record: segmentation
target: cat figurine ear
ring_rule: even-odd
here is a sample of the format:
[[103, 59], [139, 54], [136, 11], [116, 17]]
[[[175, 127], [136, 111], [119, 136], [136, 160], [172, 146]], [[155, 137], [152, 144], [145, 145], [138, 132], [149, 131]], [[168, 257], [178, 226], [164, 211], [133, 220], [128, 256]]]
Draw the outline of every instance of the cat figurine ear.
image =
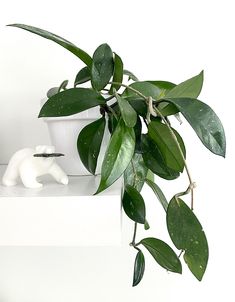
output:
[[37, 181], [37, 177], [48, 174], [52, 176], [57, 182], [67, 186], [68, 182], [69, 182], [68, 177], [65, 173], [55, 161], [55, 157], [64, 155], [59, 153], [54, 153], [56, 149], [52, 146], [41, 145], [34, 148], [28, 148], [22, 149], [16, 152], [11, 158], [4, 174], [2, 180], [3, 185], [8, 186], [13, 186], [17, 184], [20, 178], [25, 187], [30, 188], [41, 188], [43, 185]]

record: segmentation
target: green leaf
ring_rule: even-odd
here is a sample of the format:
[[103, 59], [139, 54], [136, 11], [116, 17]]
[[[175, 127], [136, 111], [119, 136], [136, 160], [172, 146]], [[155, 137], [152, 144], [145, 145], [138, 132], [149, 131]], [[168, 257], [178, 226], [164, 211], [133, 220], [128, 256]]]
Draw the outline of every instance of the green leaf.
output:
[[201, 71], [198, 75], [191, 78], [181, 83], [172, 89], [167, 93], [166, 92], [166, 97], [173, 98], [179, 98], [184, 97], [193, 98], [197, 98], [199, 95], [201, 91], [203, 84], [203, 71]]
[[134, 127], [137, 121], [137, 115], [135, 111], [132, 106], [128, 103], [128, 101], [120, 96], [115, 92], [115, 96], [117, 100], [120, 110], [122, 117], [127, 127]]
[[148, 169], [146, 167], [141, 154], [139, 154], [135, 153], [128, 166], [124, 173], [124, 181], [125, 185], [129, 184], [139, 191], [141, 191], [142, 187], [143, 187]]
[[150, 253], [159, 265], [168, 270], [169, 271], [182, 274], [182, 268], [181, 263], [179, 259], [171, 247], [164, 242], [158, 239], [154, 238], [146, 238], [142, 240], [141, 239], [141, 244], [145, 246], [145, 247]]
[[158, 104], [158, 108], [163, 116], [168, 116], [173, 115], [179, 112], [178, 108], [173, 104], [170, 103], [170, 104], [166, 102], [162, 102]]
[[[148, 96], [152, 96], [152, 98], [156, 99], [160, 96], [161, 92], [161, 89], [155, 85], [150, 83], [146, 81], [141, 81], [133, 83], [132, 84], [128, 86], [136, 90], [137, 90], [145, 96], [148, 97]], [[129, 99], [134, 99], [138, 98], [139, 100], [140, 96], [137, 93], [128, 88], [126, 88], [123, 93], [122, 96]]]
[[167, 199], [166, 198], [162, 191], [158, 185], [152, 181], [148, 179], [146, 179], [146, 182], [153, 191], [162, 205], [165, 211], [167, 211], [168, 205]]
[[175, 87], [177, 85], [171, 82], [165, 81], [147, 81], [150, 83], [158, 87], [162, 92], [163, 93], [164, 91], [164, 94]]
[[135, 152], [138, 153], [142, 153], [141, 146], [141, 141], [142, 127], [142, 123], [140, 118], [137, 114], [137, 121], [134, 127], [135, 135], [136, 139]]
[[200, 101], [195, 99], [185, 98], [172, 98], [170, 99], [165, 99], [169, 102], [172, 103], [176, 106], [186, 119], [192, 127], [202, 142], [212, 153], [225, 157], [226, 151], [226, 140], [223, 126], [220, 120], [214, 111], [206, 104]]
[[144, 100], [136, 97], [136, 99], [132, 98], [128, 98], [126, 99], [130, 102], [129, 103], [134, 109], [137, 113], [139, 115], [145, 118], [146, 118], [147, 112], [147, 106]]
[[123, 74], [128, 76], [128, 82], [130, 79], [134, 81], [138, 81], [138, 78], [131, 72], [125, 69], [123, 70]]
[[[122, 83], [123, 77], [123, 63], [121, 58], [115, 52], [114, 55], [114, 70], [113, 77], [112, 81]], [[117, 92], [121, 86], [121, 85], [116, 84], [112, 84], [110, 89], [109, 92], [111, 94], [115, 93], [114, 92], [114, 88]]]
[[132, 158], [134, 152], [135, 146], [135, 134], [133, 128], [130, 128], [125, 125], [122, 119], [120, 119], [111, 138], [105, 154], [101, 170], [101, 179], [99, 187], [96, 193], [97, 194], [107, 188], [119, 178], [123, 174], [125, 170], [128, 166]]
[[17, 27], [33, 33], [50, 40], [60, 45], [71, 52], [84, 62], [89, 68], [91, 68], [92, 62], [92, 58], [84, 51], [76, 46], [72, 43], [57, 35], [39, 28], [27, 25], [21, 24], [11, 24], [7, 26]]
[[47, 101], [43, 106], [39, 114], [39, 117], [50, 117], [67, 116], [78, 113], [98, 105], [105, 105], [105, 99], [99, 94], [91, 89], [85, 88], [72, 88], [67, 90], [66, 90], [54, 95], [50, 98]]
[[78, 137], [77, 143], [77, 147], [79, 154], [80, 158], [82, 162], [86, 168], [90, 173], [95, 174], [97, 163], [98, 158], [102, 141], [104, 133], [106, 121], [104, 116], [101, 118], [91, 123], [82, 129]]
[[108, 127], [110, 134], [114, 134], [113, 133], [118, 123], [118, 121], [114, 115], [112, 114], [108, 114]]
[[[184, 160], [179, 150], [178, 144], [174, 140], [170, 131], [166, 125], [158, 121], [151, 121], [149, 125], [148, 126], [148, 133], [150, 137], [157, 145], [164, 158], [166, 163], [168, 167], [178, 172], [182, 172], [184, 168]], [[179, 135], [176, 131], [172, 129], [175, 134], [180, 145], [181, 146], [183, 146], [182, 150], [185, 154], [185, 149], [182, 138]]]
[[185, 251], [184, 259], [188, 266], [191, 271], [198, 280], [201, 280], [203, 276], [207, 266], [208, 258], [208, 246], [206, 237], [201, 225], [197, 218], [190, 208], [179, 198], [173, 197], [168, 206], [167, 215], [167, 225], [169, 234], [173, 242], [177, 248]]
[[145, 224], [145, 219], [146, 213], [144, 200], [140, 193], [132, 186], [127, 184], [125, 188], [123, 196], [122, 201], [123, 208], [127, 216], [134, 221], [141, 224]]
[[95, 89], [99, 91], [103, 89], [109, 82], [110, 79], [113, 74], [114, 68], [113, 53], [111, 49], [108, 44], [101, 44], [95, 51], [93, 57], [93, 61], [91, 71], [91, 78], [92, 84]]
[[150, 139], [148, 135], [142, 135], [141, 142], [142, 154], [145, 164], [152, 172], [160, 177], [168, 180], [172, 180], [177, 178], [178, 176], [179, 178], [179, 173], [174, 170], [169, 168], [166, 164], [165, 160], [158, 147], [152, 139]]
[[90, 70], [88, 67], [85, 67], [81, 69], [76, 76], [74, 84], [74, 86], [84, 83], [90, 80], [91, 79]]
[[138, 251], [137, 255], [136, 255], [134, 267], [133, 283], [133, 287], [139, 284], [143, 277], [145, 268], [145, 259], [143, 254], [142, 251]]
[[[144, 99], [140, 97], [137, 93], [128, 88], [126, 88], [123, 93], [122, 96], [128, 100], [130, 104], [135, 110], [139, 115], [145, 118], [147, 114], [147, 106]], [[162, 90], [163, 89], [147, 81], [141, 81], [143, 82], [138, 82], [132, 83], [129, 87], [133, 88], [140, 92], [141, 93], [146, 97], [151, 96], [155, 99], [157, 99], [161, 96]]]

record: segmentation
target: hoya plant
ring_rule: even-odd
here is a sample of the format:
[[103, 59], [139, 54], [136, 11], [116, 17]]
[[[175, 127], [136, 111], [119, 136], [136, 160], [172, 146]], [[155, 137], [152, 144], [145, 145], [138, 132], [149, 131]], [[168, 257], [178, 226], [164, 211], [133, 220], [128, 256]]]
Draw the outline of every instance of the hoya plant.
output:
[[[180, 135], [171, 125], [171, 117], [175, 116], [179, 119], [181, 114], [191, 126], [203, 145], [213, 153], [225, 157], [226, 143], [223, 126], [214, 111], [205, 103], [198, 99], [203, 83], [203, 72], [177, 85], [171, 82], [155, 80], [149, 81], [139, 81], [134, 74], [125, 69], [121, 57], [113, 51], [108, 44], [102, 44], [95, 51], [92, 57], [87, 53], [70, 42], [56, 35], [41, 29], [21, 24], [11, 25], [23, 29], [53, 41], [67, 49], [79, 58], [85, 65], [77, 74], [73, 88], [67, 89], [65, 81], [60, 87], [49, 92], [49, 98], [40, 110], [39, 117], [50, 117], [67, 116], [78, 113], [96, 106], [100, 107], [100, 118], [86, 126], [78, 136], [77, 145], [80, 158], [87, 170], [95, 174], [99, 153], [106, 125], [110, 132], [110, 138], [101, 168], [101, 179], [96, 194], [105, 190], [121, 177], [124, 177], [124, 190], [122, 198], [122, 205], [126, 214], [134, 223], [134, 232], [131, 246], [137, 251], [134, 267], [133, 286], [137, 285], [142, 279], [145, 268], [144, 252], [149, 252], [157, 263], [167, 271], [182, 274], [181, 255], [192, 273], [198, 280], [202, 280], [208, 261], [208, 245], [206, 236], [200, 223], [193, 210], [194, 202], [193, 193], [195, 186], [186, 162], [186, 150], [184, 142]], [[150, 186], [165, 211], [167, 229], [175, 250], [159, 238], [147, 237], [136, 243], [137, 225], [143, 225], [145, 229], [150, 228], [146, 219], [146, 208], [144, 199], [141, 192], [144, 183]], [[179, 177], [184, 171], [188, 177], [188, 183], [184, 192], [176, 192], [169, 202], [158, 185], [158, 177], [170, 181]], [[187, 194], [191, 194], [191, 204], [186, 204], [182, 197]], [[87, 82], [88, 88], [79, 86]], [[179, 250], [178, 254], [175, 249]]]

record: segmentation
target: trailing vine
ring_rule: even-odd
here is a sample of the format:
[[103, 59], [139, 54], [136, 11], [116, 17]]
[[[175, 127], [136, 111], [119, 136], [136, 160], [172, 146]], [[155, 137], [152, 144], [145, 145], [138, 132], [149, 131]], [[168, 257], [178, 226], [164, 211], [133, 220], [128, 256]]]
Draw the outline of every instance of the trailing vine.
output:
[[[208, 261], [208, 245], [206, 236], [200, 223], [194, 212], [194, 189], [196, 185], [193, 180], [186, 161], [186, 150], [184, 142], [180, 135], [171, 125], [171, 117], [174, 116], [181, 120], [181, 115], [189, 123], [204, 146], [214, 154], [225, 157], [226, 147], [225, 133], [221, 122], [211, 107], [198, 99], [203, 83], [203, 71], [197, 75], [177, 85], [167, 81], [139, 81], [133, 73], [125, 69], [121, 57], [111, 49], [108, 44], [102, 44], [95, 51], [92, 56], [72, 43], [50, 32], [34, 27], [22, 24], [12, 24], [11, 26], [23, 29], [59, 44], [79, 58], [85, 65], [77, 74], [72, 88], [67, 88], [68, 81], [64, 81], [60, 86], [50, 89], [47, 101], [40, 110], [39, 117], [48, 117], [69, 116], [97, 106], [100, 108], [101, 117], [85, 127], [78, 134], [77, 145], [78, 153], [82, 162], [88, 171], [95, 175], [97, 171], [97, 162], [106, 126], [109, 130], [110, 138], [102, 165], [100, 183], [95, 195], [102, 192], [112, 185], [119, 177], [124, 177], [124, 192], [122, 198], [122, 207], [126, 214], [134, 223], [134, 230], [132, 240], [130, 244], [137, 252], [134, 265], [133, 286], [137, 285], [142, 280], [145, 269], [145, 256], [140, 247], [144, 247], [158, 264], [168, 271], [181, 274], [182, 270], [181, 256], [191, 272], [198, 280], [202, 280]], [[146, 218], [146, 207], [141, 191], [145, 183], [152, 189], [166, 213], [166, 224], [169, 235], [175, 248], [180, 251], [178, 256], [173, 248], [160, 239], [151, 237], [144, 238], [140, 241], [136, 242], [138, 224], [145, 225], [145, 230], [149, 228]], [[168, 181], [178, 178], [185, 170], [189, 183], [185, 191], [176, 193], [169, 202], [157, 183], [158, 177], [162, 178]], [[191, 203], [190, 207], [180, 198], [185, 195], [191, 193]], [[141, 130], [143, 124], [147, 129], [147, 133]], [[85, 83], [89, 86], [85, 88], [80, 85]]]

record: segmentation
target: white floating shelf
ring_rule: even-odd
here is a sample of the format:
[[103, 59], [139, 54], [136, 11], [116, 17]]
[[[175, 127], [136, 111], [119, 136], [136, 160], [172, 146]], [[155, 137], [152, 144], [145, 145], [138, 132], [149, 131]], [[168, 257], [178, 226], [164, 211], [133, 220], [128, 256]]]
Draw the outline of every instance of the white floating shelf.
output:
[[[99, 176], [72, 176], [69, 180], [69, 185], [65, 186], [55, 183], [53, 179], [43, 177], [40, 182], [44, 183], [44, 187], [39, 189], [30, 189], [24, 188], [22, 184], [12, 187], [6, 187], [0, 184], [0, 246], [112, 246], [121, 244], [121, 202], [122, 180], [118, 181], [101, 194], [93, 196], [99, 184]], [[7, 166], [1, 165], [0, 164], [0, 180]]]

